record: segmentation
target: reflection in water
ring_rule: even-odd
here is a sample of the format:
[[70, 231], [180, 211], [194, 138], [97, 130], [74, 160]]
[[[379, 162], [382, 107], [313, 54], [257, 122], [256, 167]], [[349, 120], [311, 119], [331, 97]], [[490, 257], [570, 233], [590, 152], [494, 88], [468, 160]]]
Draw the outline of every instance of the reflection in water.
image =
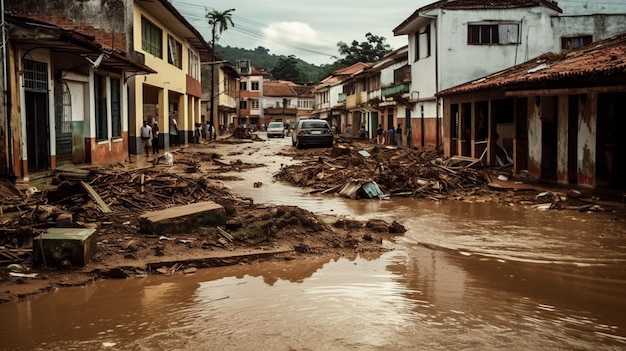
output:
[[[164, 349], [282, 350], [297, 349], [380, 350], [451, 349], [490, 350], [509, 348], [529, 350], [548, 349], [578, 350], [595, 349], [617, 350], [624, 348], [626, 324], [622, 312], [626, 302], [623, 295], [625, 278], [594, 290], [595, 284], [585, 285], [585, 279], [600, 283], [602, 279], [571, 276], [568, 268], [558, 272], [542, 265], [512, 262], [429, 249], [422, 246], [408, 244], [405, 250], [395, 250], [378, 257], [312, 259], [301, 262], [269, 262], [250, 265], [206, 269], [193, 276], [159, 276], [121, 281], [103, 281], [84, 288], [73, 288], [15, 303], [0, 305], [0, 315], [17, 317], [2, 320], [0, 327], [1, 349], [101, 349], [104, 344], [127, 350]], [[595, 272], [601, 276], [607, 272]]]
[[347, 215], [361, 219], [374, 218], [400, 221], [409, 230], [392, 245], [396, 249], [377, 257], [312, 258], [302, 261], [272, 262], [205, 269], [192, 276], [159, 276], [121, 281], [102, 281], [84, 288], [70, 288], [18, 302], [0, 305], [0, 350], [105, 350], [512, 350], [622, 350], [626, 348], [626, 226], [623, 218], [615, 218], [610, 214], [584, 214], [572, 212], [540, 212], [521, 207], [455, 202], [437, 202], [403, 199], [359, 201], [311, 196], [276, 182], [255, 189], [252, 179], [267, 179], [258, 172], [274, 172], [280, 165], [253, 170], [249, 179], [232, 183], [233, 190], [251, 197], [258, 203], [297, 205], [314, 212]]

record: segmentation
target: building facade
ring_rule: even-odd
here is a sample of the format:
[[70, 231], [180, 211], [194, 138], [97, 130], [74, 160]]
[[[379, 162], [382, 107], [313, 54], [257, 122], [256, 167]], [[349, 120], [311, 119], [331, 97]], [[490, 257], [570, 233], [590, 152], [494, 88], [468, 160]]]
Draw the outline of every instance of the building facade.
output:
[[113, 49], [114, 45], [104, 45], [95, 39], [96, 35], [110, 44], [113, 39], [90, 28], [84, 28], [88, 33], [73, 29], [68, 29], [33, 18], [7, 14], [6, 21], [11, 24], [8, 33], [6, 62], [8, 75], [6, 91], [8, 117], [2, 127], [6, 138], [3, 147], [5, 160], [1, 173], [14, 175], [21, 182], [27, 182], [35, 174], [54, 169], [64, 164], [114, 164], [128, 159], [128, 99], [126, 78], [131, 75], [147, 75], [157, 73], [143, 64], [130, 60], [124, 50]]
[[[201, 77], [200, 62], [210, 60], [212, 50], [196, 29], [166, 0], [105, 0], [68, 1], [54, 0], [42, 2], [35, 0], [7, 0], [5, 5], [8, 12], [44, 20], [65, 29], [82, 27], [88, 34], [92, 35], [105, 47], [126, 52], [129, 60], [148, 67], [152, 74], [146, 75], [139, 72], [124, 75], [121, 79], [126, 86], [128, 106], [128, 118], [126, 139], [127, 161], [133, 154], [141, 153], [140, 127], [145, 120], [152, 124], [157, 123], [160, 129], [159, 142], [163, 148], [191, 140], [194, 123], [200, 122]], [[93, 147], [100, 149], [105, 143], [105, 135], [96, 135]], [[118, 161], [104, 156], [101, 160], [92, 158], [91, 163]]]
[[[445, 155], [478, 157], [490, 165], [506, 164], [509, 157], [515, 173], [528, 172], [533, 178], [565, 184], [626, 189], [626, 139], [619, 137], [626, 125], [626, 33], [593, 44], [559, 54], [549, 53], [519, 65], [443, 91], [437, 95], [443, 99], [443, 134]], [[481, 136], [485, 134], [485, 148], [478, 150], [470, 148]]]
[[[563, 15], [556, 2], [547, 0], [511, 0], [496, 2], [467, 0], [438, 1], [418, 9], [394, 29], [394, 35], [407, 35], [412, 79], [409, 91], [403, 98], [417, 101], [407, 115], [411, 122], [415, 144], [441, 148], [441, 102], [435, 97], [438, 92], [459, 84], [479, 78], [526, 61], [547, 52], [559, 52], [562, 48], [571, 48], [616, 34], [626, 29], [623, 15]], [[478, 145], [468, 146], [481, 154], [485, 137], [484, 133]]]

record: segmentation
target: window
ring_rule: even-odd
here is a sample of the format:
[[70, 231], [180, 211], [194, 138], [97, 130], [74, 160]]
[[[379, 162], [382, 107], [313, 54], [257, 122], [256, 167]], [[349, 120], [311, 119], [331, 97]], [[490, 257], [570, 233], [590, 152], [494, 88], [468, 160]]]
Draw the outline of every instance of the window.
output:
[[71, 95], [68, 85], [65, 81], [60, 80], [55, 83], [55, 127], [57, 133], [71, 133], [72, 112]]
[[158, 58], [162, 58], [162, 31], [144, 18], [143, 17], [141, 22], [142, 28], [142, 50], [147, 52]]
[[519, 27], [517, 23], [504, 23], [500, 24], [468, 24], [468, 44], [473, 45], [485, 45], [498, 44], [502, 45], [509, 44], [515, 44], [519, 43]]
[[182, 68], [182, 47], [181, 43], [177, 41], [172, 37], [168, 35], [168, 63], [169, 63], [179, 68]]
[[567, 50], [574, 49], [590, 44], [592, 41], [592, 36], [590, 35], [582, 35], [584, 36], [566, 37], [562, 37], [561, 40], [561, 47], [563, 50]]
[[239, 102], [239, 108], [242, 109], [247, 109], [247, 101], [243, 100]]
[[201, 76], [200, 71], [200, 62], [199, 57], [193, 50], [189, 49], [188, 50], [188, 61], [189, 59], [188, 68], [188, 74], [192, 77], [198, 80], [199, 80]]
[[247, 89], [247, 82], [245, 81], [240, 81], [240, 85], [239, 89], [242, 91], [246, 91]]
[[110, 81], [111, 86], [110, 90], [111, 108], [111, 116], [112, 138], [121, 138], [122, 136], [121, 106], [120, 80], [115, 78], [111, 78]]
[[251, 108], [256, 109], [260, 108], [259, 107], [259, 100], [251, 100]]
[[259, 83], [258, 81], [255, 81], [251, 82], [251, 90], [254, 91], [258, 91], [259, 89]]
[[[415, 33], [415, 61], [417, 61], [421, 58], [427, 57], [431, 56], [431, 25], [428, 23], [422, 32], [419, 31]], [[423, 46], [426, 50], [420, 50]]]
[[43, 92], [48, 90], [48, 68], [47, 63], [33, 61], [24, 59], [23, 62], [23, 71], [24, 87], [29, 89]]
[[107, 140], [108, 138], [107, 108], [106, 91], [106, 80], [104, 76], [95, 73], [94, 78], [95, 118], [96, 130], [96, 140], [99, 141]]
[[298, 108], [301, 109], [309, 109], [313, 108], [313, 101], [307, 100], [298, 100]]

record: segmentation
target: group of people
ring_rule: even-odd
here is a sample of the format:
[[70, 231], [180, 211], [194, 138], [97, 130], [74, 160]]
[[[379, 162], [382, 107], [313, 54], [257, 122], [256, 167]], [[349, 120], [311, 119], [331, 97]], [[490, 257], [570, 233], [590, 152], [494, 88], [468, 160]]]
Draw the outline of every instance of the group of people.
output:
[[198, 144], [203, 137], [208, 141], [216, 141], [216, 131], [214, 125], [212, 121], [206, 121], [204, 126], [200, 123], [195, 123], [194, 136], [194, 142]]
[[[402, 146], [402, 137], [403, 133], [402, 126], [399, 124], [395, 129], [392, 125], [386, 132], [381, 124], [379, 124], [376, 133], [377, 143], [382, 145], [382, 144]], [[368, 134], [365, 125], [362, 125], [358, 132], [359, 138], [363, 139], [367, 138]], [[352, 135], [352, 125], [348, 124], [345, 130], [345, 134]]]
[[402, 126], [399, 124], [396, 129], [392, 126], [385, 132], [381, 124], [379, 124], [376, 132], [377, 138], [377, 144], [384, 144], [402, 146]]
[[143, 120], [145, 121], [140, 129], [140, 133], [142, 141], [143, 148], [148, 158], [150, 149], [152, 149], [152, 154], [155, 155], [159, 153], [159, 142], [158, 144], [159, 136], [159, 130], [158, 123], [155, 121], [151, 126], [147, 120]]
[[[147, 120], [144, 120], [140, 130], [140, 135], [142, 140], [142, 144], [146, 157], [149, 157], [150, 151], [152, 149], [152, 155], [156, 155], [159, 154], [159, 129], [158, 122], [155, 120], [151, 126]], [[196, 143], [200, 143], [200, 138], [203, 137], [207, 139], [207, 141], [216, 140], [216, 131], [212, 121], [206, 121], [204, 128], [203, 128], [201, 123], [196, 123], [196, 127], [194, 131], [194, 138]], [[170, 121], [170, 144], [173, 146], [179, 146], [179, 142], [178, 138], [179, 132], [176, 119], [172, 118]]]

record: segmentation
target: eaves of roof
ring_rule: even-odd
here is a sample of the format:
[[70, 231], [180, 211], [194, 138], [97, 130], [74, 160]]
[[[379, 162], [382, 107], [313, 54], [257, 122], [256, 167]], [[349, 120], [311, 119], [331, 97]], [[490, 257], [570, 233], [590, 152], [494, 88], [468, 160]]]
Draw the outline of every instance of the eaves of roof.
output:
[[10, 40], [35, 47], [40, 47], [45, 48], [53, 52], [60, 52], [84, 56], [106, 54], [107, 58], [100, 64], [100, 68], [108, 68], [131, 72], [139, 72], [147, 74], [158, 73], [146, 65], [129, 59], [126, 52], [115, 49], [105, 48], [92, 36], [73, 30], [64, 29], [52, 24], [30, 18], [6, 14], [5, 20], [11, 24], [10, 31]]
[[565, 87], [606, 84], [609, 80], [623, 84], [626, 80], [626, 33], [590, 44], [584, 47], [559, 54], [547, 53], [537, 58], [474, 81], [462, 84], [439, 92], [437, 96], [446, 96], [465, 93], [497, 89], [502, 90], [509, 90], [536, 89], [547, 85]]

